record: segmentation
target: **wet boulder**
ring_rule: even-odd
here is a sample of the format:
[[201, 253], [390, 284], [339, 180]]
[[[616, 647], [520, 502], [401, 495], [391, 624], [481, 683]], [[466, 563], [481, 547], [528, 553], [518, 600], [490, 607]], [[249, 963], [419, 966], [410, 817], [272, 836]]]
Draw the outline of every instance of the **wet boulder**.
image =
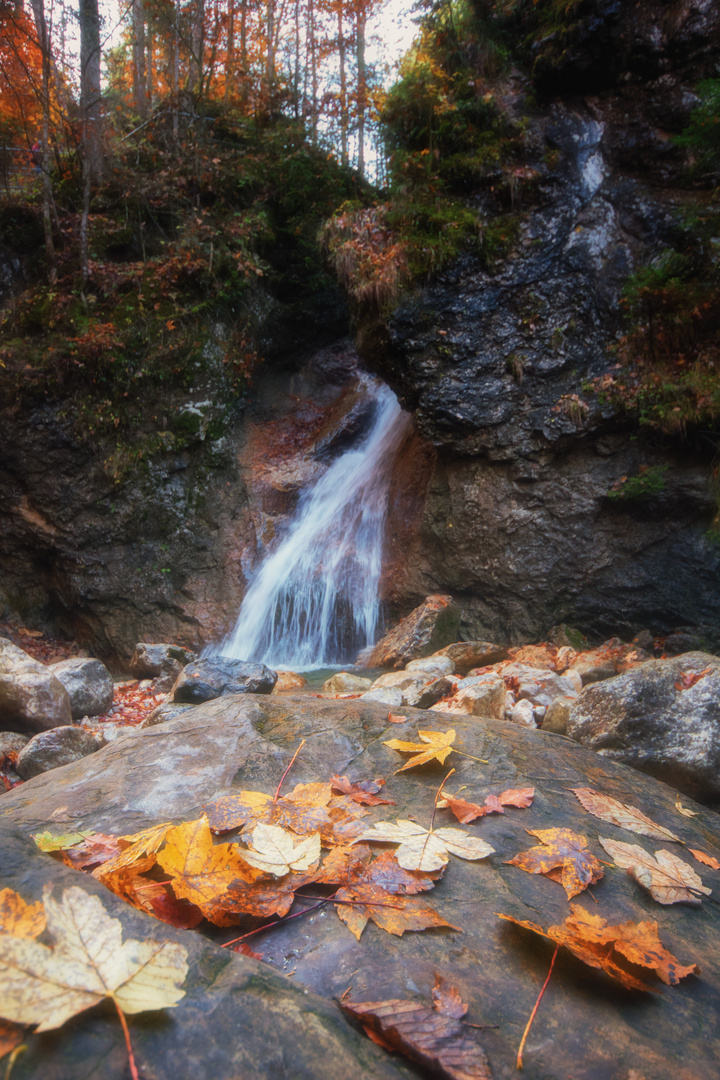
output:
[[460, 612], [451, 597], [446, 595], [433, 595], [428, 597], [379, 642], [365, 662], [368, 667], [402, 668], [412, 660], [428, 656], [456, 640], [459, 632]]
[[409, 672], [427, 672], [437, 677], [454, 674], [455, 668], [453, 660], [448, 656], [436, 653], [428, 657], [410, 661], [406, 666], [405, 670]]
[[433, 657], [440, 655], [449, 657], [453, 662], [455, 671], [462, 676], [467, 675], [471, 669], [490, 666], [506, 659], [508, 655], [508, 647], [494, 643], [483, 641], [454, 642], [442, 648]]
[[71, 723], [72, 713], [70, 698], [61, 681], [44, 665], [35, 660], [7, 639], [0, 638], [0, 727], [31, 734]]
[[694, 652], [671, 659], [649, 661], [620, 675], [586, 686], [572, 707], [567, 727], [568, 735], [599, 753], [605, 758], [624, 763], [649, 774], [696, 798], [713, 802], [720, 800], [720, 658], [706, 653]]
[[331, 676], [323, 685], [323, 691], [330, 693], [363, 693], [369, 690], [373, 684], [371, 679], [365, 678], [346, 671], [340, 671]]
[[461, 714], [487, 718], [501, 719], [505, 716], [507, 693], [505, 682], [500, 676], [492, 672], [482, 676], [469, 677], [457, 684], [457, 689], [454, 695], [441, 701], [433, 707], [433, 711], [445, 711], [452, 714]]
[[289, 670], [277, 671], [277, 680], [272, 692], [276, 694], [282, 692], [301, 689], [307, 685], [307, 680], [303, 675]]
[[160, 689], [169, 691], [185, 666], [196, 659], [195, 653], [185, 647], [174, 644], [138, 642], [130, 661], [130, 672], [138, 679], [161, 679]]
[[113, 679], [109, 671], [100, 660], [88, 658], [71, 658], [49, 666], [49, 669], [64, 686], [70, 699], [72, 718], [76, 720], [86, 716], [92, 717], [104, 714], [112, 707], [114, 691]]
[[246, 662], [222, 656], [202, 658], [187, 665], [179, 676], [172, 689], [172, 700], [179, 704], [196, 704], [229, 694], [244, 693], [270, 694], [274, 688], [278, 677], [276, 672], [272, 671], [263, 664]]
[[39, 733], [29, 740], [20, 751], [17, 758], [16, 769], [20, 777], [26, 780], [40, 774], [74, 762], [98, 750], [99, 742], [92, 734], [80, 727], [68, 726], [59, 726], [50, 730]]

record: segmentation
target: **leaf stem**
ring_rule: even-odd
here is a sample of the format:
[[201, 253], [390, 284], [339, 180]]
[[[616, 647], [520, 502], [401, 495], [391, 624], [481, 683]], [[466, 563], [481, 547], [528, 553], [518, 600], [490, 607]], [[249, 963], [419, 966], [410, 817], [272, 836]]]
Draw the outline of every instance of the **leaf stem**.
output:
[[453, 747], [452, 752], [456, 753], [475, 761], [485, 764], [489, 764], [489, 761], [486, 759], [481, 759]]
[[306, 743], [306, 739], [302, 739], [302, 740], [285, 770], [280, 780], [273, 799], [273, 803], [276, 804], [284, 781], [287, 775], [295, 761], [300, 751]]
[[327, 903], [330, 898], [325, 898], [321, 902], [294, 914], [284, 916], [272, 922], [265, 924], [238, 937], [227, 942], [223, 943], [221, 947], [228, 947], [273, 927], [312, 912]]
[[434, 828], [434, 823], [439, 799], [440, 799], [443, 788], [448, 779], [456, 772], [455, 768], [452, 768], [445, 777], [440, 786], [436, 794], [434, 805], [432, 818], [429, 832], [432, 833]]
[[548, 983], [552, 972], [559, 949], [559, 943], [555, 948], [546, 979], [541, 989], [523, 1034], [517, 1055], [516, 1067], [519, 1072], [523, 1067], [522, 1056], [527, 1037]]
[[128, 1026], [125, 1016], [117, 1000], [113, 997], [123, 1031], [128, 1055], [129, 1064], [132, 1080], [139, 1080], [139, 1076], [136, 1064]]

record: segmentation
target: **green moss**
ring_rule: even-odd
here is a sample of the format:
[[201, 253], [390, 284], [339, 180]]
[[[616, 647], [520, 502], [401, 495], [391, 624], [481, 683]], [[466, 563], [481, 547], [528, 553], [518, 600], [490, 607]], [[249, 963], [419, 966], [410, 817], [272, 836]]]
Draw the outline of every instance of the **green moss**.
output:
[[642, 466], [636, 476], [625, 476], [615, 483], [607, 493], [608, 499], [624, 502], [643, 502], [651, 499], [665, 490], [667, 466]]

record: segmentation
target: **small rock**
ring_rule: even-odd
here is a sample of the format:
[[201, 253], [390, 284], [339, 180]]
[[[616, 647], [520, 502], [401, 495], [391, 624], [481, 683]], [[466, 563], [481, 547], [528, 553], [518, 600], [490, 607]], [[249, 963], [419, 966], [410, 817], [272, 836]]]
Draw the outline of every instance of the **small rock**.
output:
[[374, 687], [362, 695], [359, 700], [374, 701], [382, 703], [392, 707], [399, 707], [403, 705], [403, 695], [401, 690], [396, 687], [386, 686], [388, 687]]
[[508, 657], [512, 662], [538, 668], [555, 669], [557, 649], [553, 646], [543, 645], [531, 645], [511, 648], [508, 653]]
[[632, 643], [647, 653], [652, 653], [654, 648], [654, 638], [650, 630], [644, 629], [635, 636]]
[[176, 644], [159, 644], [142, 642], [137, 644], [130, 661], [130, 670], [137, 679], [154, 678], [171, 674], [175, 680], [184, 666], [196, 659], [196, 655], [190, 650]]
[[396, 687], [402, 691], [409, 689], [414, 689], [422, 687], [433, 681], [433, 676], [425, 672], [399, 671], [401, 672], [390, 672], [378, 677], [372, 685], [372, 688]]
[[71, 658], [52, 665], [48, 668], [60, 681], [67, 691], [70, 699], [72, 718], [76, 720], [84, 716], [96, 716], [105, 714], [112, 707], [114, 691], [112, 676], [103, 663], [97, 659]]
[[343, 693], [364, 692], [370, 689], [373, 684], [372, 680], [344, 671], [334, 673], [323, 685], [323, 690], [330, 693]]
[[44, 772], [69, 764], [99, 750], [98, 740], [88, 732], [79, 727], [69, 726], [58, 726], [53, 729], [41, 732], [29, 740], [18, 755], [16, 769], [19, 775], [25, 780]]
[[273, 689], [272, 694], [295, 689], [299, 689], [307, 685], [307, 681], [303, 675], [290, 671], [277, 671], [277, 681]]
[[172, 690], [173, 701], [180, 704], [196, 704], [229, 694], [244, 693], [271, 694], [277, 680], [277, 673], [272, 671], [263, 664], [247, 662], [220, 656], [203, 658], [187, 665], [178, 678]]
[[433, 706], [433, 710], [499, 719], [503, 719], [505, 714], [506, 698], [506, 686], [504, 680], [495, 674], [491, 673], [457, 691], [452, 697]]
[[577, 651], [582, 651], [587, 644], [587, 640], [581, 632], [575, 628], [563, 623], [552, 627], [548, 634], [549, 639], [556, 647], [570, 647]]
[[192, 704], [177, 704], [171, 701], [165, 701], [149, 713], [137, 726], [136, 730], [141, 730], [146, 728], [153, 727], [165, 722], [175, 719], [194, 707]]
[[452, 660], [455, 666], [455, 671], [462, 675], [467, 675], [471, 669], [490, 666], [506, 659], [508, 655], [508, 647], [491, 642], [479, 641], [469, 641], [467, 642], [456, 642], [445, 647], [432, 656], [445, 655]]
[[664, 643], [664, 652], [669, 656], [674, 656], [693, 651], [701, 650], [703, 647], [703, 639], [697, 634], [685, 631], [678, 631], [666, 636]]
[[370, 657], [364, 661], [370, 667], [401, 667], [414, 659], [428, 656], [457, 639], [460, 620], [460, 612], [449, 595], [434, 595], [429, 597], [405, 618], [376, 645]]
[[71, 723], [72, 715], [70, 699], [64, 686], [45, 665], [38, 662], [7, 639], [0, 638], [0, 726], [7, 727], [31, 734]]
[[577, 656], [577, 651], [570, 646], [563, 646], [558, 649], [555, 661], [555, 668], [559, 673], [563, 673], [572, 663]]
[[568, 723], [572, 707], [576, 699], [568, 697], [558, 697], [549, 705], [542, 721], [542, 730], [563, 735], [567, 734]]
[[453, 660], [448, 656], [441, 653], [437, 653], [428, 657], [410, 661], [406, 666], [405, 671], [427, 672], [438, 677], [454, 674], [455, 666]]
[[403, 694], [403, 704], [422, 709], [429, 709], [443, 698], [453, 693], [455, 684], [453, 680], [444, 676], [416, 690], [409, 690]]
[[517, 702], [513, 707], [509, 715], [509, 720], [513, 723], [534, 729], [536, 725], [534, 714], [534, 708], [531, 702], [527, 698]]
[[29, 736], [11, 732], [0, 732], [0, 755], [14, 753], [19, 753], [29, 740]]

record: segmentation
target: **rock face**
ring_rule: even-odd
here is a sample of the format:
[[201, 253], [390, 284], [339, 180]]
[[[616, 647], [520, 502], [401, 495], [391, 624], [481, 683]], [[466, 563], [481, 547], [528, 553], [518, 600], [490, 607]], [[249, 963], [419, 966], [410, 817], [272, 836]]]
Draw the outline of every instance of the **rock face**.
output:
[[36, 735], [27, 742], [18, 754], [16, 770], [20, 777], [26, 780], [40, 774], [78, 760], [96, 751], [99, 745], [97, 739], [84, 729], [71, 726], [60, 726]]
[[[397, 804], [370, 808], [367, 823], [411, 816], [428, 826], [448, 762], [393, 775], [404, 756], [384, 744], [391, 738], [414, 740], [429, 714], [407, 709], [405, 724], [387, 724], [387, 708], [358, 700], [335, 702], [302, 698], [241, 695], [191, 708], [185, 716], [118, 740], [88, 758], [32, 780], [0, 798], [0, 887], [16, 888], [28, 902], [40, 899], [44, 883], [75, 884], [101, 897], [129, 936], [180, 941], [191, 951], [187, 995], [175, 1008], [131, 1024], [140, 1072], [164, 1080], [194, 1074], [232, 1080], [238, 1077], [371, 1080], [419, 1076], [418, 1071], [377, 1047], [346, 1023], [332, 1002], [351, 985], [351, 1000], [429, 999], [437, 971], [458, 988], [497, 1078], [514, 1075], [518, 1041], [548, 969], [553, 947], [497, 918], [498, 911], [548, 927], [562, 923], [571, 911], [562, 886], [544, 876], [526, 873], [506, 861], [533, 844], [525, 829], [569, 828], [585, 836], [594, 855], [608, 861], [595, 837], [599, 826], [567, 788], [587, 785], [637, 807], [686, 841], [679, 856], [690, 862], [689, 846], [720, 857], [718, 815], [691, 802], [696, 818], [678, 816], [674, 791], [652, 778], [597, 756], [577, 743], [502, 722], [432, 713], [434, 729], [456, 729], [456, 747], [488, 763], [453, 756], [464, 798], [477, 803], [508, 788], [536, 787], [532, 806], [487, 816], [463, 829], [491, 844], [495, 853], [477, 863], [451, 857], [444, 876], [422, 899], [458, 928], [392, 936], [369, 924], [358, 942], [334, 912], [322, 909], [249, 938], [266, 963], [220, 949], [196, 931], [178, 931], [127, 907], [88, 876], [82, 876], [34, 849], [27, 834], [52, 826], [59, 832], [82, 827], [123, 835], [166, 820], [192, 820], [213, 797], [249, 789], [273, 794], [302, 737], [307, 740], [287, 784], [325, 782], [334, 772], [355, 779], [385, 776], [383, 794]], [[592, 899], [583, 894], [574, 902], [611, 923], [657, 920], [660, 939], [684, 965], [698, 961], [703, 971], [658, 995], [631, 994], [561, 951], [523, 1058], [527, 1080], [572, 1076], [582, 1080], [618, 1080], [634, 1074], [658, 1080], [716, 1080], [720, 1045], [720, 936], [712, 905], [660, 907], [624, 872], [607, 865]], [[105, 1080], [122, 1080], [128, 1066], [112, 1011], [93, 1010], [48, 1036], [26, 1033], [27, 1050], [14, 1065], [13, 1080], [59, 1080], [102, 1073]], [[603, 822], [602, 835], [654, 849], [653, 843]], [[214, 942], [232, 939], [246, 927], [210, 932]], [[435, 825], [458, 825], [449, 810], [438, 808]], [[705, 884], [715, 886], [713, 871], [696, 864]]]
[[605, 758], [623, 762], [659, 778], [699, 800], [720, 802], [720, 658], [703, 653], [688, 653], [674, 659], [650, 661], [631, 671], [585, 688], [572, 707], [567, 727], [567, 734], [595, 750]]
[[0, 729], [8, 729], [31, 734], [58, 726], [70, 724], [72, 717], [70, 698], [64, 686], [47, 667], [36, 661], [3, 637], [0, 641]]
[[246, 693], [270, 694], [277, 681], [277, 673], [272, 671], [262, 664], [250, 663], [225, 657], [210, 657], [201, 659], [186, 666], [175, 683], [172, 692], [172, 700], [179, 704], [198, 704], [227, 694]]
[[49, 669], [65, 688], [70, 699], [72, 718], [79, 719], [85, 716], [95, 716], [105, 714], [112, 705], [114, 690], [112, 676], [103, 663], [96, 659], [73, 658], [51, 665]]
[[184, 666], [196, 659], [195, 654], [190, 650], [176, 644], [159, 644], [143, 642], [139, 642], [136, 646], [130, 661], [130, 670], [137, 679], [152, 679], [161, 678], [170, 684], [165, 689], [170, 689], [182, 670]]
[[429, 655], [457, 639], [461, 614], [450, 595], [430, 595], [378, 643], [366, 661], [367, 667], [403, 667], [407, 662]]

